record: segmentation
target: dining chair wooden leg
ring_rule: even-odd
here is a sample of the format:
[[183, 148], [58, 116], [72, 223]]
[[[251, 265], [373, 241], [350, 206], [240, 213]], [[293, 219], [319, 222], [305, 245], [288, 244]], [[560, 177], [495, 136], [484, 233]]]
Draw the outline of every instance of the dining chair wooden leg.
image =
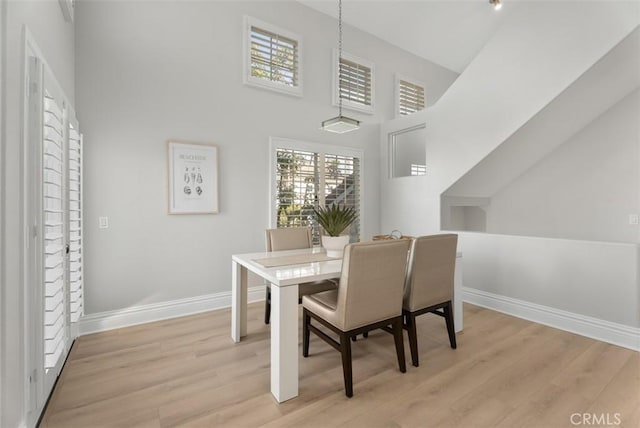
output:
[[309, 326], [311, 318], [309, 314], [307, 309], [303, 309], [303, 357], [309, 357], [309, 351], [310, 331]]
[[343, 372], [344, 377], [345, 393], [347, 397], [352, 397], [353, 395], [352, 363], [351, 346], [351, 339], [348, 334], [344, 333], [340, 333], [340, 348], [342, 356]]
[[393, 323], [394, 340], [395, 344], [399, 368], [402, 373], [406, 373], [406, 366], [404, 350], [403, 335], [402, 320], [402, 316], [398, 316]]
[[271, 291], [270, 287], [266, 287], [265, 306], [264, 321], [265, 325], [270, 323], [271, 301]]
[[448, 301], [443, 308], [445, 316], [446, 324], [449, 337], [450, 343], [451, 348], [455, 349], [457, 348], [455, 332], [452, 305], [452, 301]]
[[410, 346], [411, 357], [413, 366], [419, 367], [418, 345], [417, 341], [417, 337], [416, 314], [409, 312], [405, 312], [405, 322], [407, 330]]

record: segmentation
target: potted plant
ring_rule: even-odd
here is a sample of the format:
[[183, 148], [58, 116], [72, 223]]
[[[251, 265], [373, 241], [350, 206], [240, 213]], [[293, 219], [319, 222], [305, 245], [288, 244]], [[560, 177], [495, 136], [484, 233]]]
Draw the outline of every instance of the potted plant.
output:
[[356, 219], [357, 215], [355, 208], [342, 205], [333, 205], [323, 208], [313, 208], [318, 222], [324, 230], [325, 234], [321, 237], [322, 241], [322, 246], [326, 249], [328, 257], [342, 257], [344, 248], [349, 242], [349, 235], [341, 235], [342, 232], [350, 226], [352, 222]]

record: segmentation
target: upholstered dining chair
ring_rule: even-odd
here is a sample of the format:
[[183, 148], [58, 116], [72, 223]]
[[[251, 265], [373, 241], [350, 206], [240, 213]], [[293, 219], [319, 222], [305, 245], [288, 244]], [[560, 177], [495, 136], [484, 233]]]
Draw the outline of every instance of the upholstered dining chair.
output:
[[[266, 229], [266, 252], [279, 251], [310, 248], [313, 247], [311, 229], [306, 227], [297, 227], [293, 228]], [[301, 302], [302, 296], [328, 290], [337, 289], [337, 282], [328, 280], [299, 284], [299, 302]], [[265, 324], [270, 324], [271, 300], [271, 291], [270, 284], [266, 282], [265, 316], [264, 320]]]
[[457, 244], [457, 234], [440, 234], [440, 235], [424, 236], [413, 240], [410, 254], [408, 274], [406, 280], [403, 302], [403, 313], [408, 334], [413, 365], [419, 367], [416, 321], [416, 317], [425, 313], [433, 313], [445, 318], [451, 348], [457, 348], [454, 326], [452, 305]]
[[[352, 243], [345, 248], [341, 274], [338, 289], [304, 296], [303, 301], [303, 357], [309, 357], [309, 343], [311, 331], [337, 350], [341, 352], [346, 397], [353, 397], [351, 338], [355, 335], [379, 328], [392, 326], [399, 368], [402, 373], [406, 372], [402, 327], [402, 302], [410, 242], [406, 240]], [[339, 336], [338, 342], [310, 322], [312, 318]]]

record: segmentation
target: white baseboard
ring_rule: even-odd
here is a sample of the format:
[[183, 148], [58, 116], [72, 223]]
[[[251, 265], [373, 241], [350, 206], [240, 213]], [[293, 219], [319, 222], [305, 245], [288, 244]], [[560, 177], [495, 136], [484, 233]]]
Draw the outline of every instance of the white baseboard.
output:
[[[231, 307], [231, 291], [223, 292], [165, 302], [136, 306], [123, 309], [92, 314], [82, 317], [79, 323], [79, 334], [83, 335], [120, 328], [157, 321], [194, 314], [219, 309]], [[265, 295], [264, 285], [248, 288], [248, 302], [264, 301]]]
[[471, 288], [463, 287], [463, 300], [472, 304], [545, 325], [574, 333], [637, 351], [640, 351], [640, 328], [625, 325], [565, 311], [550, 307], [536, 304]]

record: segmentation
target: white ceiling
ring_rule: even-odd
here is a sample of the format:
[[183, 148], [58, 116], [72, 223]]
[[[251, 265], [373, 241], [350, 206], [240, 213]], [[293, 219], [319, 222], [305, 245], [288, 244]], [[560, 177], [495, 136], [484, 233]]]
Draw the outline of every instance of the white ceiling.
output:
[[[445, 1], [419, 0], [343, 0], [343, 22], [376, 36], [403, 49], [456, 72], [461, 73], [492, 36], [499, 26], [517, 5], [511, 0], [503, 0], [503, 8], [496, 12], [487, 0], [449, 0]], [[336, 18], [338, 14], [338, 0], [298, 0], [300, 3]], [[348, 40], [344, 40], [345, 48], [348, 51]]]

